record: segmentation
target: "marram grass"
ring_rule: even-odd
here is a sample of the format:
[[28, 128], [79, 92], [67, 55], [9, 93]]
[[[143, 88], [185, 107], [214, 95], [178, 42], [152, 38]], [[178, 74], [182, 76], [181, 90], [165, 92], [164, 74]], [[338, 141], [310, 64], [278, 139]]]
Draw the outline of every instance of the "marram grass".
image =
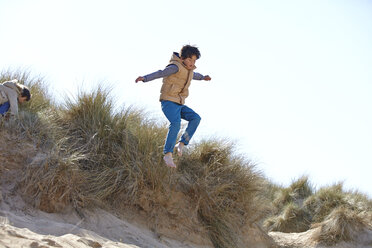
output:
[[358, 216], [363, 215], [371, 223], [371, 219], [367, 213], [372, 213], [372, 201], [367, 197], [361, 193], [350, 191], [344, 191], [342, 182], [329, 186], [322, 187], [315, 191], [309, 182], [307, 177], [301, 177], [286, 188], [274, 188], [275, 193], [270, 193], [270, 199], [272, 199], [272, 213], [268, 215], [263, 222], [263, 226], [269, 231], [292, 232], [300, 232], [305, 231], [323, 222], [328, 218], [333, 218], [330, 214], [336, 209], [340, 208], [349, 210], [349, 216]]
[[[312, 224], [324, 221], [324, 232], [336, 242], [339, 237], [353, 238], [353, 232], [344, 231], [342, 235], [334, 235], [331, 219], [337, 219], [338, 223], [351, 223], [353, 216], [364, 216], [367, 221], [371, 222], [371, 200], [361, 194], [342, 191], [342, 184], [314, 191], [307, 177], [302, 177], [287, 188], [276, 186], [263, 178], [252, 161], [235, 153], [234, 144], [227, 139], [210, 139], [194, 142], [187, 148], [182, 158], [175, 156], [178, 166], [177, 170], [172, 170], [163, 165], [162, 149], [168, 128], [161, 122], [148, 118], [144, 111], [131, 106], [118, 109], [110, 95], [110, 89], [101, 85], [89, 92], [80, 91], [75, 98], [66, 98], [62, 104], [56, 105], [47, 91], [48, 87], [42, 78], [31, 77], [29, 73], [5, 71], [0, 76], [2, 81], [18, 78], [20, 82], [30, 87], [33, 95], [32, 101], [21, 106], [19, 119], [10, 121], [1, 120], [0, 127], [15, 136], [34, 147], [34, 157], [24, 164], [23, 176], [18, 185], [27, 200], [44, 211], [53, 212], [63, 211], [66, 207], [72, 207], [81, 214], [83, 208], [105, 207], [124, 212], [129, 208], [136, 209], [147, 215], [154, 229], [166, 225], [185, 225], [186, 230], [196, 230], [195, 225], [203, 226], [215, 247], [242, 247], [241, 231], [246, 226], [255, 222], [262, 223], [266, 219], [268, 229], [282, 231], [304, 231]], [[343, 207], [344, 216], [341, 211], [333, 213], [334, 208]]]
[[350, 242], [357, 242], [360, 235], [364, 233], [368, 229], [372, 230], [371, 223], [368, 223], [364, 216], [357, 213], [347, 208], [340, 207], [333, 210], [322, 223], [318, 224], [320, 231], [315, 233], [312, 237], [313, 240], [326, 245], [334, 245], [341, 241]]
[[134, 107], [124, 107], [118, 111], [114, 106], [109, 89], [101, 86], [90, 92], [79, 92], [75, 98], [66, 98], [64, 103], [57, 106], [51, 99], [47, 92], [42, 79], [30, 79], [29, 74], [7, 73], [2, 79], [22, 78], [20, 82], [30, 86], [33, 96], [30, 105], [22, 106], [19, 119], [15, 120], [16, 125], [9, 127], [16, 135], [21, 135], [28, 142], [35, 143], [37, 148], [37, 158], [25, 166], [24, 174], [19, 184], [26, 199], [42, 210], [49, 212], [58, 212], [70, 206], [74, 207], [79, 214], [82, 208], [101, 206], [115, 207], [117, 211], [125, 211], [127, 207], [138, 208], [147, 214], [155, 223], [155, 228], [162, 220], [155, 216], [166, 216], [180, 223], [187, 222], [191, 214], [194, 222], [199, 222], [208, 232], [215, 247], [235, 247], [239, 242], [239, 232], [241, 227], [255, 221], [260, 215], [260, 199], [258, 195], [261, 185], [261, 177], [252, 163], [241, 157], [234, 155], [233, 143], [216, 140], [206, 140], [191, 146], [182, 158], [176, 158], [179, 165], [178, 170], [174, 171], [164, 166], [162, 149], [167, 131], [166, 126], [146, 117], [145, 112]]

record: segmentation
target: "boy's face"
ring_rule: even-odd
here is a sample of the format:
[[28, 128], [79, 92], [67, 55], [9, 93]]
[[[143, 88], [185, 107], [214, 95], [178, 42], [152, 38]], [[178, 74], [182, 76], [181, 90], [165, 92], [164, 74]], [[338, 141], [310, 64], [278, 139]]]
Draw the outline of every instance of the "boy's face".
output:
[[189, 70], [193, 69], [195, 65], [196, 59], [197, 61], [197, 57], [196, 55], [192, 55], [192, 57], [190, 58], [184, 58], [186, 59], [181, 58], [181, 59], [183, 63], [186, 67]]
[[18, 98], [18, 102], [21, 103], [25, 102], [26, 100], [27, 102], [27, 98], [25, 95], [24, 97], [20, 96]]

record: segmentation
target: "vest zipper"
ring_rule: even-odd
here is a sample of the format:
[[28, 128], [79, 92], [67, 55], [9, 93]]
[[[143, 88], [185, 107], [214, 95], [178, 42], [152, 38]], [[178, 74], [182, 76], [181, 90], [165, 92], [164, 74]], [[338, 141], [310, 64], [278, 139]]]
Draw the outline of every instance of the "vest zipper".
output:
[[[183, 92], [183, 91], [185, 88], [189, 80], [188, 79], [190, 75], [190, 70], [188, 70], [188, 73], [186, 81], [183, 88], [182, 89], [180, 93]], [[180, 94], [179, 95], [181, 102], [182, 105], [182, 98]], [[191, 83], [191, 80], [190, 81]]]

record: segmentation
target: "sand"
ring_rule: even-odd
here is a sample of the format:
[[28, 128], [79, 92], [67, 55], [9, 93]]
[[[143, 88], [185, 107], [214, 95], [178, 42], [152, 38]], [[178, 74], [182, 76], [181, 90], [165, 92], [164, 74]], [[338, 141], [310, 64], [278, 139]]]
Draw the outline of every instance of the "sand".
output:
[[120, 219], [112, 214], [100, 209], [97, 209], [83, 212], [84, 218], [79, 217], [73, 209], [66, 209], [65, 213], [52, 214], [43, 212], [26, 205], [19, 196], [15, 195], [8, 189], [2, 188], [0, 208], [0, 247], [74, 247], [78, 248], [83, 247], [121, 247], [125, 248], [142, 247], [151, 247], [155, 248], [176, 247], [184, 248], [191, 247], [211, 247], [209, 246], [199, 246], [191, 244], [186, 241], [179, 241], [173, 240], [160, 236], [143, 226], [136, 225]]

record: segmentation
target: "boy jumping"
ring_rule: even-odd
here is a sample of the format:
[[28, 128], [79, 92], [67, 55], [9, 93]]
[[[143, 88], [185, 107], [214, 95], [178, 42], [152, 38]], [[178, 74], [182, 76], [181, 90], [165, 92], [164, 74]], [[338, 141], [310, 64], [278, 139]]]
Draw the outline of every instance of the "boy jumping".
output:
[[188, 145], [199, 124], [201, 119], [199, 115], [190, 108], [185, 105], [185, 100], [189, 94], [189, 87], [192, 79], [209, 81], [212, 78], [208, 75], [204, 76], [199, 73], [194, 72], [196, 60], [200, 58], [200, 53], [197, 47], [186, 45], [181, 48], [180, 56], [176, 51], [172, 55], [169, 65], [163, 70], [159, 70], [153, 73], [143, 76], [139, 76], [135, 81], [136, 83], [140, 81], [145, 82], [151, 81], [159, 78], [163, 78], [163, 83], [161, 89], [160, 100], [163, 113], [170, 122], [169, 128], [163, 151], [165, 164], [170, 167], [177, 168], [173, 161], [172, 153], [176, 144], [177, 137], [181, 124], [181, 119], [188, 121], [188, 125], [177, 146], [177, 151], [179, 156], [182, 156], [182, 150], [185, 145]]

